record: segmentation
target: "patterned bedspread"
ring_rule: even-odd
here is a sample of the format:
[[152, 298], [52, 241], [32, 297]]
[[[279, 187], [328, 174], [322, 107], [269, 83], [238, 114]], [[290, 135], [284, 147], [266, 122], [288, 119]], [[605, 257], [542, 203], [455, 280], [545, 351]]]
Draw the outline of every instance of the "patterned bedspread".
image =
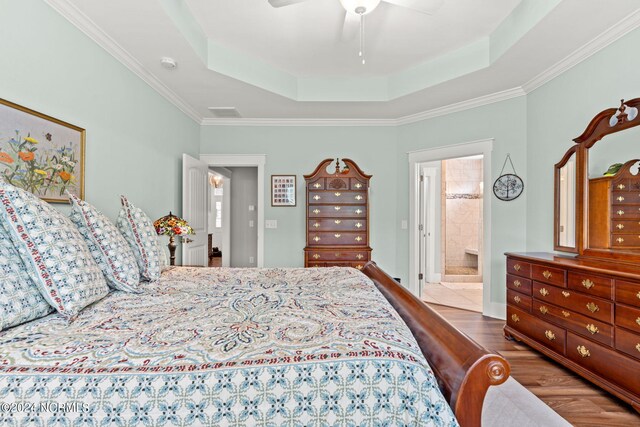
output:
[[173, 268], [142, 294], [115, 292], [84, 310], [70, 326], [56, 314], [0, 332], [0, 425], [210, 425], [255, 426], [297, 425], [382, 426], [417, 425], [457, 426], [457, 422], [441, 394], [432, 373], [406, 325], [366, 276], [354, 269], [333, 268], [315, 269], [277, 269]]

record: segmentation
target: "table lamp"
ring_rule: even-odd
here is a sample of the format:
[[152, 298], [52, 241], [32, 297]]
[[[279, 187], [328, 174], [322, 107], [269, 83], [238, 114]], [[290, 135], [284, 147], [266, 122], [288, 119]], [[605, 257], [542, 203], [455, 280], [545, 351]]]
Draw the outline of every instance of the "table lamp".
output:
[[170, 211], [169, 215], [162, 217], [153, 222], [155, 229], [158, 235], [164, 235], [169, 236], [169, 242], [168, 246], [170, 254], [170, 265], [175, 265], [175, 255], [176, 247], [174, 236], [179, 235], [177, 236], [191, 235], [196, 234], [190, 225], [185, 220], [173, 215]]

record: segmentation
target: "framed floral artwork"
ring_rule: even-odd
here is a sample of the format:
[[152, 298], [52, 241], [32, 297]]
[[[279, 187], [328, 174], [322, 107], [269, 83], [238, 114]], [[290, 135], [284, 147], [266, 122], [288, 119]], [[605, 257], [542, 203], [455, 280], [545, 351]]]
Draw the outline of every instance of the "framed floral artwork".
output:
[[272, 196], [271, 205], [275, 207], [291, 207], [296, 206], [296, 175], [272, 175], [271, 178]]
[[82, 199], [84, 198], [84, 180], [85, 130], [73, 125], [2, 99], [0, 99], [0, 178], [16, 186], [24, 189], [49, 202], [56, 203], [69, 203], [66, 190]]

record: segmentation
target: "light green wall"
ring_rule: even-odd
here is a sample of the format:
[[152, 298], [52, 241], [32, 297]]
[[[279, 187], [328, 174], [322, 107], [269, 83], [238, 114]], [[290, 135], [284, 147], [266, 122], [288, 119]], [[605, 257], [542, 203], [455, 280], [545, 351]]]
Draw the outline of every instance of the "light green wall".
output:
[[[304, 266], [303, 249], [305, 245], [305, 208], [306, 198], [303, 174], [311, 173], [321, 161], [327, 158], [349, 158], [355, 161], [365, 173], [372, 174], [370, 197], [371, 217], [371, 245], [373, 249], [373, 257], [390, 275], [397, 272], [395, 263], [396, 218], [395, 195], [398, 190], [396, 184], [397, 150], [396, 129], [392, 127], [272, 127], [202, 126], [201, 150], [202, 154], [266, 154], [265, 177], [265, 218], [278, 220], [278, 229], [265, 229], [265, 266]], [[270, 207], [270, 178], [271, 174], [296, 174], [298, 180], [297, 207]]]
[[[553, 247], [553, 175], [554, 165], [573, 144], [572, 139], [580, 135], [594, 116], [604, 109], [619, 106], [619, 99], [632, 99], [640, 96], [640, 77], [637, 70], [640, 65], [640, 57], [636, 53], [640, 38], [640, 30], [635, 30], [606, 48], [531, 93], [527, 97], [527, 166], [530, 184], [528, 190], [527, 209], [530, 214], [527, 221], [527, 251], [551, 251]], [[621, 154], [620, 162], [640, 157], [640, 148], [634, 153], [627, 151]], [[620, 151], [620, 146], [612, 141], [604, 151], [610, 153]], [[629, 138], [638, 132], [627, 131], [614, 138]], [[597, 145], [608, 143], [606, 138]], [[604, 149], [598, 147], [599, 152]]]
[[[86, 199], [112, 218], [116, 217], [120, 208], [119, 195], [125, 194], [154, 219], [170, 211], [181, 212], [181, 154], [185, 152], [197, 156], [199, 148], [199, 125], [185, 115], [41, 0], [0, 0], [0, 97], [76, 125], [86, 129]], [[66, 205], [55, 205], [66, 211]]]

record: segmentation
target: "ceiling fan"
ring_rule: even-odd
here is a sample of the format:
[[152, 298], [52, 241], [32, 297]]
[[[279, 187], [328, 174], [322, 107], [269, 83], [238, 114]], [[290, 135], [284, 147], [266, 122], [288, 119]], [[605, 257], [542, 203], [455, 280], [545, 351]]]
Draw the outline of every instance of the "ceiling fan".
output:
[[[362, 64], [365, 65], [364, 52], [364, 17], [371, 12], [382, 2], [406, 8], [416, 12], [431, 15], [438, 11], [443, 4], [445, 0], [339, 0], [345, 10], [343, 30], [343, 39], [351, 39], [359, 25], [360, 35], [360, 45], [359, 56], [362, 57]], [[304, 2], [308, 0], [267, 0], [273, 8], [278, 8]]]

